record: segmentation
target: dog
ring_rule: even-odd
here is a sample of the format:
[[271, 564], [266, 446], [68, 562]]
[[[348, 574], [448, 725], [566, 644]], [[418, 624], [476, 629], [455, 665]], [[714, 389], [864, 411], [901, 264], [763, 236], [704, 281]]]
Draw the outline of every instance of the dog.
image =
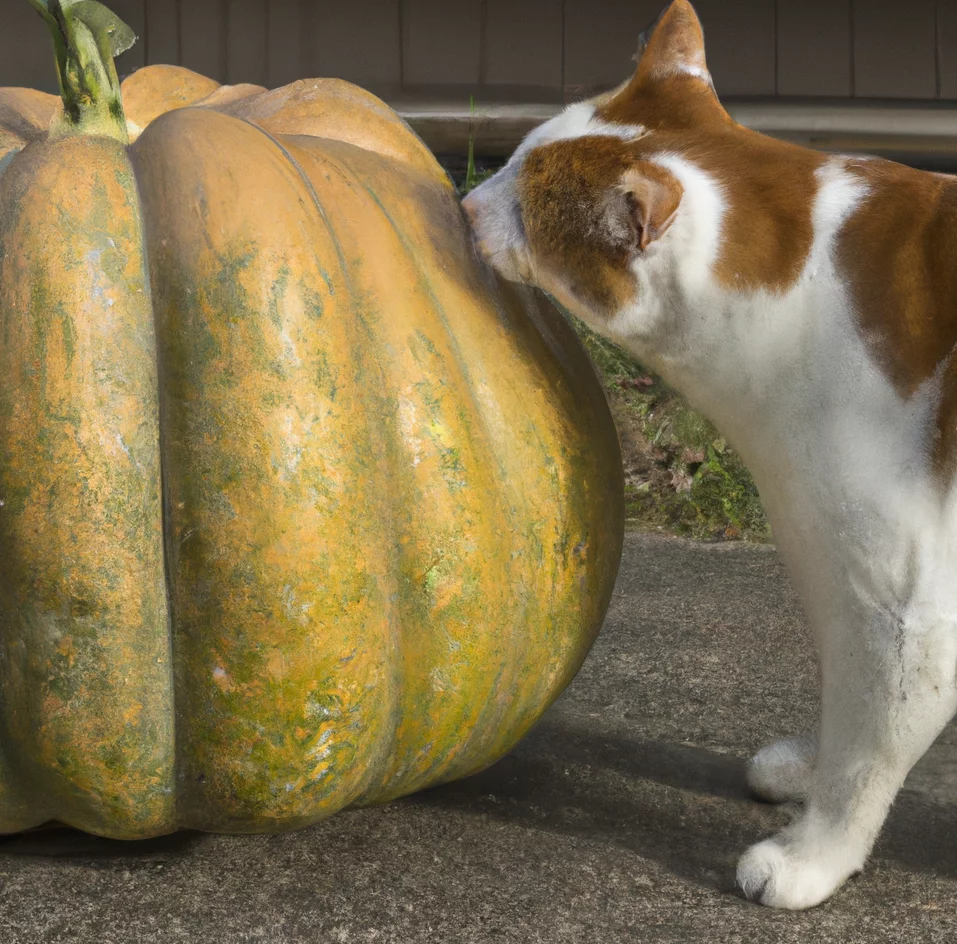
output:
[[817, 731], [797, 734], [761, 750], [749, 763], [748, 783], [768, 801], [803, 801], [802, 815], [780, 833], [748, 849], [738, 861], [737, 882], [747, 897], [773, 907], [803, 909], [822, 902], [863, 866], [905, 776], [957, 710], [957, 180], [876, 159], [827, 155], [765, 137], [735, 124], [719, 103], [707, 66], [702, 26], [688, 0], [673, 0], [641, 39], [634, 75], [612, 92], [571, 106], [529, 134], [503, 168], [463, 201], [480, 252], [504, 277], [537, 285], [599, 332], [623, 345], [713, 419], [753, 472], [779, 548], [811, 624], [820, 664], [821, 710]]

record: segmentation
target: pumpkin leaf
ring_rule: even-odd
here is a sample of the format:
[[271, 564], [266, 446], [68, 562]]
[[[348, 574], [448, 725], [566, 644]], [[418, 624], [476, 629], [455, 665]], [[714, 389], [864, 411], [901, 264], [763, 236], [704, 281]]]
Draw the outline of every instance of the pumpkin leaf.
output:
[[117, 56], [128, 50], [135, 44], [137, 37], [133, 29], [108, 8], [95, 0], [31, 0], [27, 0], [47, 22], [50, 26], [61, 29], [55, 14], [59, 11], [65, 12], [70, 9], [70, 16], [85, 24], [95, 38], [104, 34], [109, 37], [111, 55]]
[[60, 0], [60, 5], [65, 13], [68, 9], [70, 16], [84, 23], [94, 37], [107, 36], [110, 42], [110, 50], [113, 56], [117, 56], [131, 48], [135, 44], [137, 38], [133, 30], [107, 7], [95, 0]]

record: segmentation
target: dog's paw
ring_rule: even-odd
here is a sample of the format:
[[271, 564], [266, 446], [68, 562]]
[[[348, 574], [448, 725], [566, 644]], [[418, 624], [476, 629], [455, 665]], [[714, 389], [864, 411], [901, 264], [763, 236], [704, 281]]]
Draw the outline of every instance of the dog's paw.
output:
[[748, 899], [771, 907], [798, 910], [812, 907], [828, 899], [855, 869], [842, 868], [836, 856], [811, 858], [802, 854], [799, 847], [779, 839], [770, 839], [751, 847], [739, 860], [737, 871], [737, 884]]
[[816, 742], [813, 736], [805, 735], [781, 740], [763, 748], [747, 764], [746, 779], [749, 788], [761, 799], [777, 803], [804, 799], [808, 788], [816, 752]]

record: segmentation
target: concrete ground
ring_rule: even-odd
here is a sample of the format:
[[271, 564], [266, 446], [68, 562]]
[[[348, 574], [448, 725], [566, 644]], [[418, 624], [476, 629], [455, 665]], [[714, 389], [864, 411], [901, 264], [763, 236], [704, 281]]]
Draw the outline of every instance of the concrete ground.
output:
[[708, 546], [630, 534], [615, 598], [602, 635], [577, 680], [514, 754], [480, 776], [378, 809], [344, 813], [314, 828], [284, 836], [242, 838], [188, 834], [140, 844], [111, 843], [64, 830], [0, 840], [0, 943], [7, 944], [202, 942], [459, 944], [605, 942], [868, 943], [957, 941], [957, 731], [949, 729], [908, 780], [867, 870], [824, 906], [805, 913], [774, 912], [745, 902], [733, 890], [733, 864], [739, 851], [786, 822], [788, 812], [750, 800], [742, 785], [743, 761], [759, 744], [804, 727], [814, 719], [814, 669], [802, 617], [773, 549], [737, 545]]

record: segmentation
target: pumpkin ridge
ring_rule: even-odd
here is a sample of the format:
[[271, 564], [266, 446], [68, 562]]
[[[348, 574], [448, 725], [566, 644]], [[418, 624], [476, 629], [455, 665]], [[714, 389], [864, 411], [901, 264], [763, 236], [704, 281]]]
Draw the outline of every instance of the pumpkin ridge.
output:
[[272, 135], [301, 135], [344, 142], [399, 162], [412, 171], [440, 181], [451, 192], [453, 188], [451, 182], [417, 134], [393, 110], [374, 94], [345, 80], [325, 78], [298, 80], [285, 86], [232, 102], [217, 103], [213, 107], [253, 122]]
[[[0, 387], [0, 476], [5, 502], [0, 530], [8, 556], [2, 575], [2, 690], [18, 710], [3, 713], [4, 755], [11, 756], [22, 787], [50, 806], [58, 819], [96, 833], [132, 838], [173, 829], [171, 712], [158, 458], [153, 321], [142, 247], [140, 202], [124, 148], [105, 137], [71, 136], [29, 145], [0, 182], [0, 311], [6, 335], [12, 323], [17, 329], [2, 347], [7, 382]], [[31, 196], [16, 200], [18, 189]]]
[[[558, 678], [549, 672], [540, 672], [531, 689], [525, 689], [512, 705], [496, 706], [496, 698], [489, 698], [485, 711], [475, 726], [476, 742], [469, 745], [482, 759], [439, 779], [444, 781], [471, 774], [489, 765], [510, 749], [519, 738], [524, 735], [577, 671], [585, 654], [582, 649], [580, 659]], [[573, 603], [559, 596], [567, 576], [557, 556], [552, 555], [552, 568], [547, 592], [549, 604], [525, 624], [525, 616], [531, 608], [523, 608], [523, 653], [512, 652], [512, 684], [517, 684], [516, 672], [526, 675], [533, 671], [534, 661], [522, 666], [522, 655], [535, 652], [532, 644], [537, 631], [544, 637], [555, 634], [552, 620], [559, 615], [570, 626], [577, 626], [578, 612]], [[584, 485], [572, 476], [569, 469], [554, 485], [553, 503], [556, 508], [558, 531], [564, 533], [579, 518], [583, 527], [587, 517], [580, 515], [577, 503], [573, 514], [568, 514], [568, 508]], [[547, 466], [564, 467], [569, 464], [553, 453], [554, 431], [546, 438], [538, 425], [533, 425], [536, 453]], [[516, 502], [508, 503], [514, 519], [515, 507], [519, 506], [518, 520], [526, 523], [533, 514], [527, 487], [518, 493]], [[518, 332], [524, 331], [536, 344], [544, 347], [545, 342], [537, 325], [521, 323], [515, 326]], [[495, 452], [502, 478], [502, 493], [508, 493], [513, 471], [505, 467], [501, 455]], [[494, 452], [495, 436], [489, 431], [484, 406], [475, 396], [476, 408], [486, 430], [486, 437]], [[373, 195], [391, 225], [407, 246], [407, 240], [389, 210]], [[449, 306], [440, 300], [430, 278], [423, 272], [438, 311], [444, 314]], [[457, 333], [445, 318], [446, 331], [462, 359]], [[544, 589], [533, 581], [524, 589], [527, 599], [535, 601], [536, 592]], [[532, 529], [523, 533], [523, 545], [527, 542], [537, 543], [539, 539]], [[518, 706], [517, 716], [525, 715], [522, 723], [508, 714]], [[538, 712], [529, 713], [526, 704], [540, 705]], [[507, 666], [503, 666], [495, 682], [500, 680]], [[516, 622], [513, 626], [513, 641], [519, 626]], [[567, 422], [558, 413], [554, 421]], [[501, 316], [502, 310], [496, 299], [496, 306]], [[522, 469], [520, 474], [528, 475], [528, 470]], [[480, 363], [482, 355], [475, 354]]]
[[[526, 716], [519, 730], [522, 734], [515, 734], [516, 729], [505, 722], [509, 705], [497, 713], [494, 709], [496, 698], [490, 697], [487, 702], [486, 710], [474, 724], [473, 733], [478, 740], [472, 740], [467, 747], [484, 756], [481, 762], [469, 765], [461, 764], [468, 769], [454, 770], [438, 776], [435, 769], [431, 769], [429, 782], [441, 782], [467, 775], [485, 767], [513, 746], [516, 740], [528, 730], [537, 720], [540, 714], [554, 699], [580, 666], [585, 654], [582, 650], [581, 655], [570, 671], [557, 676], [545, 672], [539, 678], [534, 692], [526, 692], [525, 697], [516, 701], [518, 708], [517, 714]], [[428, 288], [436, 310], [445, 323], [445, 334], [449, 341], [459, 352], [460, 365], [462, 358], [456, 335], [445, 314], [447, 305], [439, 299], [438, 295], [418, 260], [418, 255], [411, 252], [407, 238], [389, 211], [357, 173], [353, 172], [352, 177], [368, 191], [371, 197], [379, 206], [380, 210], [416, 265], [424, 282], [428, 282]], [[498, 494], [509, 493], [510, 474], [501, 461], [501, 457], [494, 448], [495, 438], [485, 425], [487, 443], [498, 464], [502, 477], [499, 481]], [[556, 505], [563, 506], [570, 501], [577, 490], [577, 483], [570, 488], [566, 485], [560, 486], [555, 497]], [[555, 464], [557, 460], [550, 454], [548, 444], [538, 429], [535, 436], [546, 461]], [[544, 348], [546, 344], [537, 325], [524, 325], [522, 329], [535, 338], [536, 342]], [[469, 383], [475, 411], [482, 419], [484, 426], [486, 421], [485, 412], [480, 400], [474, 393], [474, 385]], [[525, 645], [523, 651], [527, 653], [531, 647], [533, 630], [528, 628], [522, 639]], [[552, 586], [556, 591], [559, 587], [557, 568], [558, 560], [553, 558]], [[565, 622], [577, 624], [577, 609], [572, 608], [565, 616]], [[541, 710], [530, 716], [526, 708], [526, 703], [542, 703]], [[519, 654], [513, 652], [509, 661], [518, 669], [522, 661]], [[489, 753], [490, 744], [482, 739], [483, 732], [491, 742], [500, 742], [499, 747]], [[526, 493], [524, 489], [519, 494], [519, 502], [527, 511]], [[557, 605], [545, 608], [549, 614], [561, 611], [563, 607]], [[535, 600], [535, 589], [526, 588], [526, 598]], [[459, 762], [467, 757], [463, 750], [455, 760]], [[600, 390], [592, 372], [590, 378], [596, 389]], [[509, 503], [510, 513], [514, 512], [514, 504]], [[489, 723], [489, 716], [495, 717], [495, 723]], [[502, 674], [500, 670], [496, 680], [500, 680]], [[526, 606], [522, 612], [529, 612]], [[542, 702], [545, 695], [550, 696]]]
[[60, 105], [59, 99], [53, 95], [25, 88], [0, 88], [0, 177], [12, 160], [30, 141], [42, 138], [48, 134], [48, 127]]
[[[497, 610], [495, 616], [475, 611], [475, 617], [488, 623], [489, 632], [469, 635], [470, 645], [482, 645], [482, 654], [468, 683], [473, 690], [461, 691], [454, 705], [445, 706], [441, 716], [441, 731], [452, 730], [457, 732], [456, 741], [441, 740], [442, 749], [428, 745], [428, 767], [422, 767], [419, 760], [420, 754], [412, 753], [409, 745], [403, 747], [401, 733], [390, 778], [380, 788], [362, 799], [361, 803], [380, 802], [411, 792], [439, 779], [438, 770], [461, 765], [462, 749], [466, 738], [459, 736], [462, 726], [453, 720], [475, 712], [470, 703], [474, 704], [478, 694], [473, 688], [481, 685], [484, 690], [487, 686], [488, 670], [496, 657], [485, 651], [497, 637], [491, 627], [500, 629], [503, 621]], [[390, 176], [390, 163], [380, 156], [344, 142], [323, 140], [319, 149], [316, 140], [306, 136], [284, 136], [291, 146], [299, 150], [317, 167], [316, 174], [321, 173], [320, 167], [329, 167], [342, 182], [343, 191], [362, 201], [361, 206], [372, 205], [381, 219], [382, 232], [392, 241], [387, 245], [379, 245], [375, 257], [401, 259], [415, 273], [420, 269], [415, 254], [404, 247], [388, 218], [377, 209], [351, 166], [351, 161], [364, 161]], [[501, 527], [496, 533], [501, 535], [509, 532], [501, 501], [502, 487], [496, 475], [493, 483], [481, 484], [482, 494], [493, 500], [493, 508], [483, 510], [482, 517], [491, 523], [497, 515], [502, 515]], [[486, 567], [490, 573], [484, 577], [486, 586], [491, 580], [490, 564], [501, 559], [504, 552], [496, 543], [491, 544], [483, 537], [482, 547], [489, 552]], [[456, 618], [451, 610], [448, 617], [442, 616], [437, 627], [425, 621], [421, 626], [412, 624], [406, 630], [427, 629], [432, 633], [434, 647], [440, 639], [442, 621]], [[447, 325], [434, 313], [436, 328], [451, 352], [452, 341]], [[389, 341], [387, 337], [377, 336], [376, 345], [388, 349], [392, 342], [404, 350], [408, 347], [405, 336]], [[494, 451], [483, 437], [475, 437], [461, 442], [470, 442], [485, 455], [493, 455]], [[421, 690], [426, 679], [423, 668], [417, 666], [412, 671], [416, 680], [412, 683]], [[512, 619], [515, 607], [513, 596], [502, 591], [503, 600], [507, 599], [507, 619]], [[404, 376], [397, 360], [396, 365], [386, 368], [388, 375], [400, 379]], [[480, 460], [476, 456], [475, 469], [490, 474], [487, 459]], [[425, 193], [424, 200], [440, 192], [437, 186], [432, 185], [432, 190]], [[392, 319], [388, 317], [388, 308], [384, 308], [383, 324], [392, 324]], [[418, 319], [431, 309], [429, 305], [422, 305]], [[462, 387], [464, 380], [460, 369], [455, 372]], [[418, 735], [413, 730], [408, 740], [414, 744]], [[415, 533], [422, 533], [423, 524], [415, 524]], [[469, 721], [470, 730], [476, 724], [474, 715]], [[508, 582], [507, 573], [503, 573], [502, 587]], [[400, 278], [408, 282], [404, 269]], [[411, 615], [416, 618], [423, 615], [416, 611]], [[431, 619], [427, 610], [424, 618]], [[439, 306], [432, 303], [436, 313]], [[402, 766], [395, 765], [404, 758]], [[480, 487], [475, 483], [470, 490]], [[426, 711], [423, 705], [419, 713]], [[436, 670], [442, 669], [437, 663]]]
[[120, 87], [130, 140], [134, 141], [151, 122], [169, 110], [189, 106], [204, 99], [219, 87], [220, 83], [181, 66], [158, 64], [151, 64], [138, 69], [123, 80]]
[[[357, 801], [357, 805], [364, 805], [369, 802], [375, 803], [411, 792], [429, 779], [428, 773], [418, 772], [414, 782], [403, 784], [393, 791], [389, 786], [395, 782], [395, 776], [382, 778], [394, 761], [394, 756], [386, 751], [382, 757], [383, 762], [376, 772], [380, 775], [371, 779], [369, 788]], [[305, 178], [318, 210], [330, 232], [334, 234], [334, 230], [309, 176], [296, 158], [281, 142], [277, 142], [289, 156], [297, 170]], [[394, 746], [402, 720], [400, 714], [403, 697], [408, 687], [408, 679], [399, 667], [395, 674], [400, 681], [396, 704], [392, 742]], [[388, 374], [379, 357], [379, 340], [362, 314], [362, 306], [358, 305], [357, 314], [368, 337], [380, 370], [384, 374]], [[398, 444], [401, 435], [396, 422], [393, 418], [388, 424], [390, 449], [394, 470], [398, 471], [396, 457], [399, 451]], [[337, 252], [349, 285], [355, 299], [360, 297], [349, 274], [349, 266], [338, 238], [334, 237]], [[344, 178], [355, 181], [355, 177], [344, 170], [339, 162], [324, 154], [322, 158]], [[397, 582], [401, 581], [402, 563], [397, 554], [393, 564], [393, 579]], [[371, 154], [352, 142], [336, 142], [336, 144], [365, 153]], [[402, 638], [407, 634], [401, 618], [397, 621], [397, 632]], [[397, 533], [393, 526], [392, 547], [397, 546]], [[383, 787], [390, 788], [387, 796], [382, 795]], [[401, 665], [401, 661], [396, 659], [396, 666]]]
[[[167, 524], [179, 551], [177, 605], [178, 716], [185, 722], [180, 735], [182, 825], [230, 831], [290, 828], [325, 817], [350, 802], [364, 787], [390, 736], [395, 615], [378, 499], [370, 489], [375, 481], [375, 406], [344, 368], [367, 358], [336, 251], [297, 171], [271, 136], [249, 122], [213, 111], [191, 108], [167, 113], [147, 129], [133, 148], [146, 202], [153, 281], [164, 363], [163, 395], [171, 405], [164, 433], [176, 480], [172, 504], [186, 509]], [[278, 480], [272, 473], [287, 436], [276, 423], [297, 408], [310, 425], [302, 440], [301, 474], [330, 474], [329, 487], [299, 477]], [[282, 324], [288, 324], [297, 352], [279, 384], [256, 346], [268, 334], [277, 358], [287, 358]], [[278, 593], [289, 582], [316, 609], [290, 623]], [[336, 378], [311, 373], [327, 352], [343, 387], [335, 393]], [[272, 202], [256, 198], [265, 186], [288, 212], [277, 216]], [[257, 179], [241, 174], [246, 161], [258, 162]], [[335, 289], [312, 301], [328, 274]]]
[[[360, 297], [337, 233], [310, 178], [296, 158], [278, 137], [248, 118], [232, 115], [235, 119], [243, 122], [263, 135], [279, 149], [302, 182], [316, 212], [329, 236], [346, 286], [352, 300], [356, 321], [370, 342], [371, 357], [380, 376], [384, 375], [374, 335], [364, 315]], [[378, 756], [369, 763], [365, 786], [359, 793], [359, 801], [369, 791], [375, 789], [374, 785], [388, 766], [390, 759], [390, 746], [394, 743], [399, 723], [399, 709], [404, 681], [400, 667], [401, 661], [394, 656], [401, 651], [403, 628], [397, 612], [394, 608], [391, 622], [391, 652], [383, 654], [384, 664], [396, 667], [392, 670], [392, 705], [390, 721], [391, 732], [381, 740]], [[392, 422], [388, 427], [390, 434], [384, 437], [389, 464], [394, 470], [397, 464], [396, 438], [399, 433]], [[388, 521], [388, 546], [393, 549], [398, 546], [396, 525], [391, 514], [386, 514], [379, 519]], [[398, 553], [392, 550], [389, 574], [394, 585], [398, 585], [399, 565], [397, 561]], [[371, 387], [367, 385], [364, 389], [368, 406]]]
[[[503, 504], [509, 526], [520, 530], [519, 523], [526, 516], [514, 514], [515, 500], [525, 505], [521, 490], [515, 489], [490, 431], [482, 402], [477, 393], [471, 371], [449, 319], [445, 306], [440, 300], [428, 275], [395, 219], [373, 189], [353, 175], [379, 209], [405, 250], [414, 261], [417, 273], [442, 323], [455, 359], [455, 365], [463, 377], [473, 411], [480, 418], [484, 451], [493, 458], [498, 474], [496, 483], [498, 495], [507, 496]], [[515, 602], [515, 618], [512, 622], [510, 642], [518, 651], [505, 646], [490, 688], [486, 703], [456, 754], [445, 766], [471, 770], [475, 762], [469, 762], [470, 753], [483, 753], [487, 739], [496, 736], [496, 725], [490, 722], [502, 713], [499, 695], [506, 672], [513, 673], [519, 669], [531, 645], [525, 617], [534, 597], [529, 589], [523, 587], [523, 593]], [[423, 776], [424, 781], [455, 779], [463, 774], [457, 772], [446, 778], [438, 763]]]
[[[581, 620], [583, 597], [580, 588], [572, 583], [573, 572], [582, 562], [575, 559], [580, 549], [604, 538], [593, 526], [595, 516], [587, 513], [590, 504], [587, 500], [590, 476], [596, 463], [594, 458], [579, 449], [572, 455], [560, 456], [551, 449], [557, 431], [546, 423], [551, 435], [546, 438], [540, 425], [532, 426], [538, 455], [556, 470], [553, 504], [557, 507], [555, 525], [560, 541], [549, 554], [552, 564], [548, 591], [549, 603], [539, 615], [546, 622], [528, 630], [525, 639], [527, 648], [535, 631], [540, 631], [545, 638], [576, 638]], [[496, 748], [483, 754], [483, 761], [446, 779], [452, 779], [481, 769], [505, 752], [532, 726], [540, 715], [554, 700], [580, 667], [588, 648], [578, 644], [578, 658], [557, 660], [562, 672], [541, 671], [532, 688], [524, 693], [524, 698], [519, 704], [529, 703], [539, 705], [539, 711], [532, 715], [524, 711], [525, 719], [518, 731], [504, 721], [508, 711], [500, 712], [495, 724], [487, 724], [485, 729]], [[516, 331], [525, 333], [554, 360], [553, 353], [538, 323], [532, 320], [516, 324]], [[555, 412], [554, 422], [563, 427], [569, 424], [568, 416], [579, 412], [574, 402], [566, 403], [566, 411]], [[604, 402], [604, 397], [590, 364], [584, 354], [592, 388]], [[404, 236], [386, 207], [381, 208], [400, 238]], [[566, 361], [554, 363], [563, 377], [572, 369]], [[577, 526], [583, 529], [579, 542], [573, 550], [571, 536]], [[437, 311], [444, 312], [447, 306], [439, 303], [435, 288], [430, 285], [430, 290], [435, 299]], [[613, 445], [617, 447], [617, 435], [613, 427], [606, 423]], [[450, 339], [458, 348], [458, 336], [446, 322]], [[550, 313], [568, 331], [572, 331], [555, 310]], [[614, 529], [609, 529], [609, 544], [615, 545]], [[569, 440], [566, 433], [559, 441], [568, 444], [577, 440]], [[485, 413], [478, 403], [476, 409], [485, 421]], [[483, 743], [475, 746], [481, 750], [491, 745]], [[621, 534], [616, 539], [620, 555]], [[481, 355], [478, 348], [475, 357], [480, 363]], [[520, 494], [523, 499], [528, 498], [526, 489]], [[604, 606], [599, 606], [594, 612], [604, 612]], [[494, 436], [488, 436], [490, 443], [496, 441]], [[477, 722], [475, 731], [483, 730]], [[566, 401], [570, 398], [563, 393], [562, 398]], [[530, 539], [538, 539], [529, 531]], [[599, 623], [594, 621], [596, 633]]]

